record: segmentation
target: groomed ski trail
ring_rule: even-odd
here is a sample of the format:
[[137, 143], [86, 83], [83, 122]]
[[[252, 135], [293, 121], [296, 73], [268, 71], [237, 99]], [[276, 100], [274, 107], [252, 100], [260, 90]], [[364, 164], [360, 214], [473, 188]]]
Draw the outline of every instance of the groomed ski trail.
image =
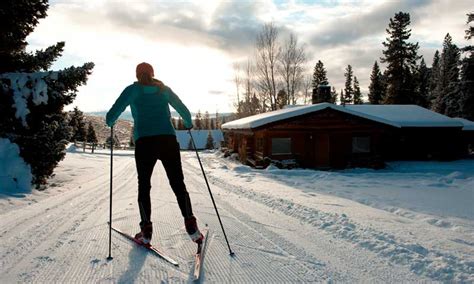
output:
[[[20, 206], [1, 213], [0, 218], [0, 282], [5, 283], [17, 282], [64, 283], [116, 282], [120, 283], [139, 282], [191, 282], [193, 278], [193, 258], [196, 248], [185, 232], [177, 204], [161, 164], [157, 163], [152, 179], [152, 219], [154, 223], [153, 242], [179, 262], [180, 266], [175, 267], [154, 256], [117, 234], [112, 234], [112, 261], [107, 262], [108, 248], [109, 157], [106, 152], [94, 154], [69, 153], [61, 164], [53, 181], [61, 191], [30, 205]], [[183, 165], [186, 183], [200, 227], [208, 224], [212, 231], [208, 241], [201, 282], [218, 283], [271, 283], [345, 281], [414, 282], [430, 279], [412, 272], [409, 267], [391, 262], [377, 254], [355, 245], [347, 240], [335, 238], [323, 230], [319, 230], [295, 216], [289, 216], [235, 189], [240, 187], [211, 176], [211, 186], [235, 256], [230, 257], [202, 176], [192, 152], [183, 152]], [[136, 201], [136, 173], [133, 152], [119, 151], [114, 158], [114, 196], [113, 225], [133, 235], [138, 229], [139, 216]], [[204, 159], [205, 167], [212, 166]]]

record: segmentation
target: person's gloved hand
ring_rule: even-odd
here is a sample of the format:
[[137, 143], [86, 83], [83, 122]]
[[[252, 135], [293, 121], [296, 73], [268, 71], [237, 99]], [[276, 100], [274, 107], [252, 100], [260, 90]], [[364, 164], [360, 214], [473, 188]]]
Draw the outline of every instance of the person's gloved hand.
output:
[[184, 122], [184, 126], [185, 130], [191, 130], [193, 128], [193, 124], [191, 123], [187, 124], [189, 123]]

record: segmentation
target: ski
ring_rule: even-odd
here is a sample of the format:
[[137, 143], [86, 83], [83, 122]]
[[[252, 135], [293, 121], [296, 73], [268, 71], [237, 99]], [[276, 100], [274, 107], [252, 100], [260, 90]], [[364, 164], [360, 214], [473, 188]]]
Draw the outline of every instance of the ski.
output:
[[176, 266], [179, 266], [178, 262], [173, 259], [169, 257], [165, 254], [155, 247], [151, 245], [146, 245], [142, 243], [130, 235], [121, 231], [121, 230], [112, 227], [112, 230], [116, 231], [118, 233], [128, 239], [145, 248], [154, 253], [159, 257], [172, 264]]
[[197, 251], [195, 255], [194, 266], [194, 281], [199, 281], [200, 275], [201, 275], [201, 271], [203, 264], [204, 257], [206, 249], [208, 236], [209, 234], [209, 229], [205, 228], [207, 229], [202, 230], [204, 231], [204, 239], [202, 243], [198, 244], [198, 246]]

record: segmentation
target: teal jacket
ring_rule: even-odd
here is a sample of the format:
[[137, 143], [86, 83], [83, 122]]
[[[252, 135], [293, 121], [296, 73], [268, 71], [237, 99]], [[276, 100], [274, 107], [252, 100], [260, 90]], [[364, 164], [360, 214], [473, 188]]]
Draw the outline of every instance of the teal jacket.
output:
[[175, 130], [171, 122], [171, 117], [169, 104], [178, 112], [183, 119], [185, 128], [192, 128], [192, 119], [189, 111], [179, 98], [169, 87], [165, 86], [161, 91], [159, 87], [153, 86], [145, 86], [137, 82], [126, 87], [107, 114], [106, 117], [106, 123], [109, 127], [113, 126], [117, 119], [129, 104], [134, 121], [134, 139], [135, 141], [142, 137], [158, 135], [176, 135]]

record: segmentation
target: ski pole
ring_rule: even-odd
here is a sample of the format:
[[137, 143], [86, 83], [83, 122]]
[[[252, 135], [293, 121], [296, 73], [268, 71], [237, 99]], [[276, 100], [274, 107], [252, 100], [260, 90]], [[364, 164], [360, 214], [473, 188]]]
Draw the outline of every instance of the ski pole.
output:
[[188, 130], [192, 143], [193, 147], [195, 150], [199, 163], [201, 169], [207, 186], [211, 199], [217, 215], [219, 222], [225, 238], [229, 251], [229, 253], [232, 257], [234, 254], [234, 252], [232, 252], [231, 248], [224, 229], [217, 207], [213, 197], [206, 175], [197, 150], [193, 137], [189, 128]]
[[113, 258], [111, 255], [111, 241], [112, 221], [112, 191], [113, 185], [112, 187], [113, 175], [113, 126], [111, 127], [110, 146], [110, 192], [110, 196], [109, 215], [109, 255], [106, 260], [112, 260]]

